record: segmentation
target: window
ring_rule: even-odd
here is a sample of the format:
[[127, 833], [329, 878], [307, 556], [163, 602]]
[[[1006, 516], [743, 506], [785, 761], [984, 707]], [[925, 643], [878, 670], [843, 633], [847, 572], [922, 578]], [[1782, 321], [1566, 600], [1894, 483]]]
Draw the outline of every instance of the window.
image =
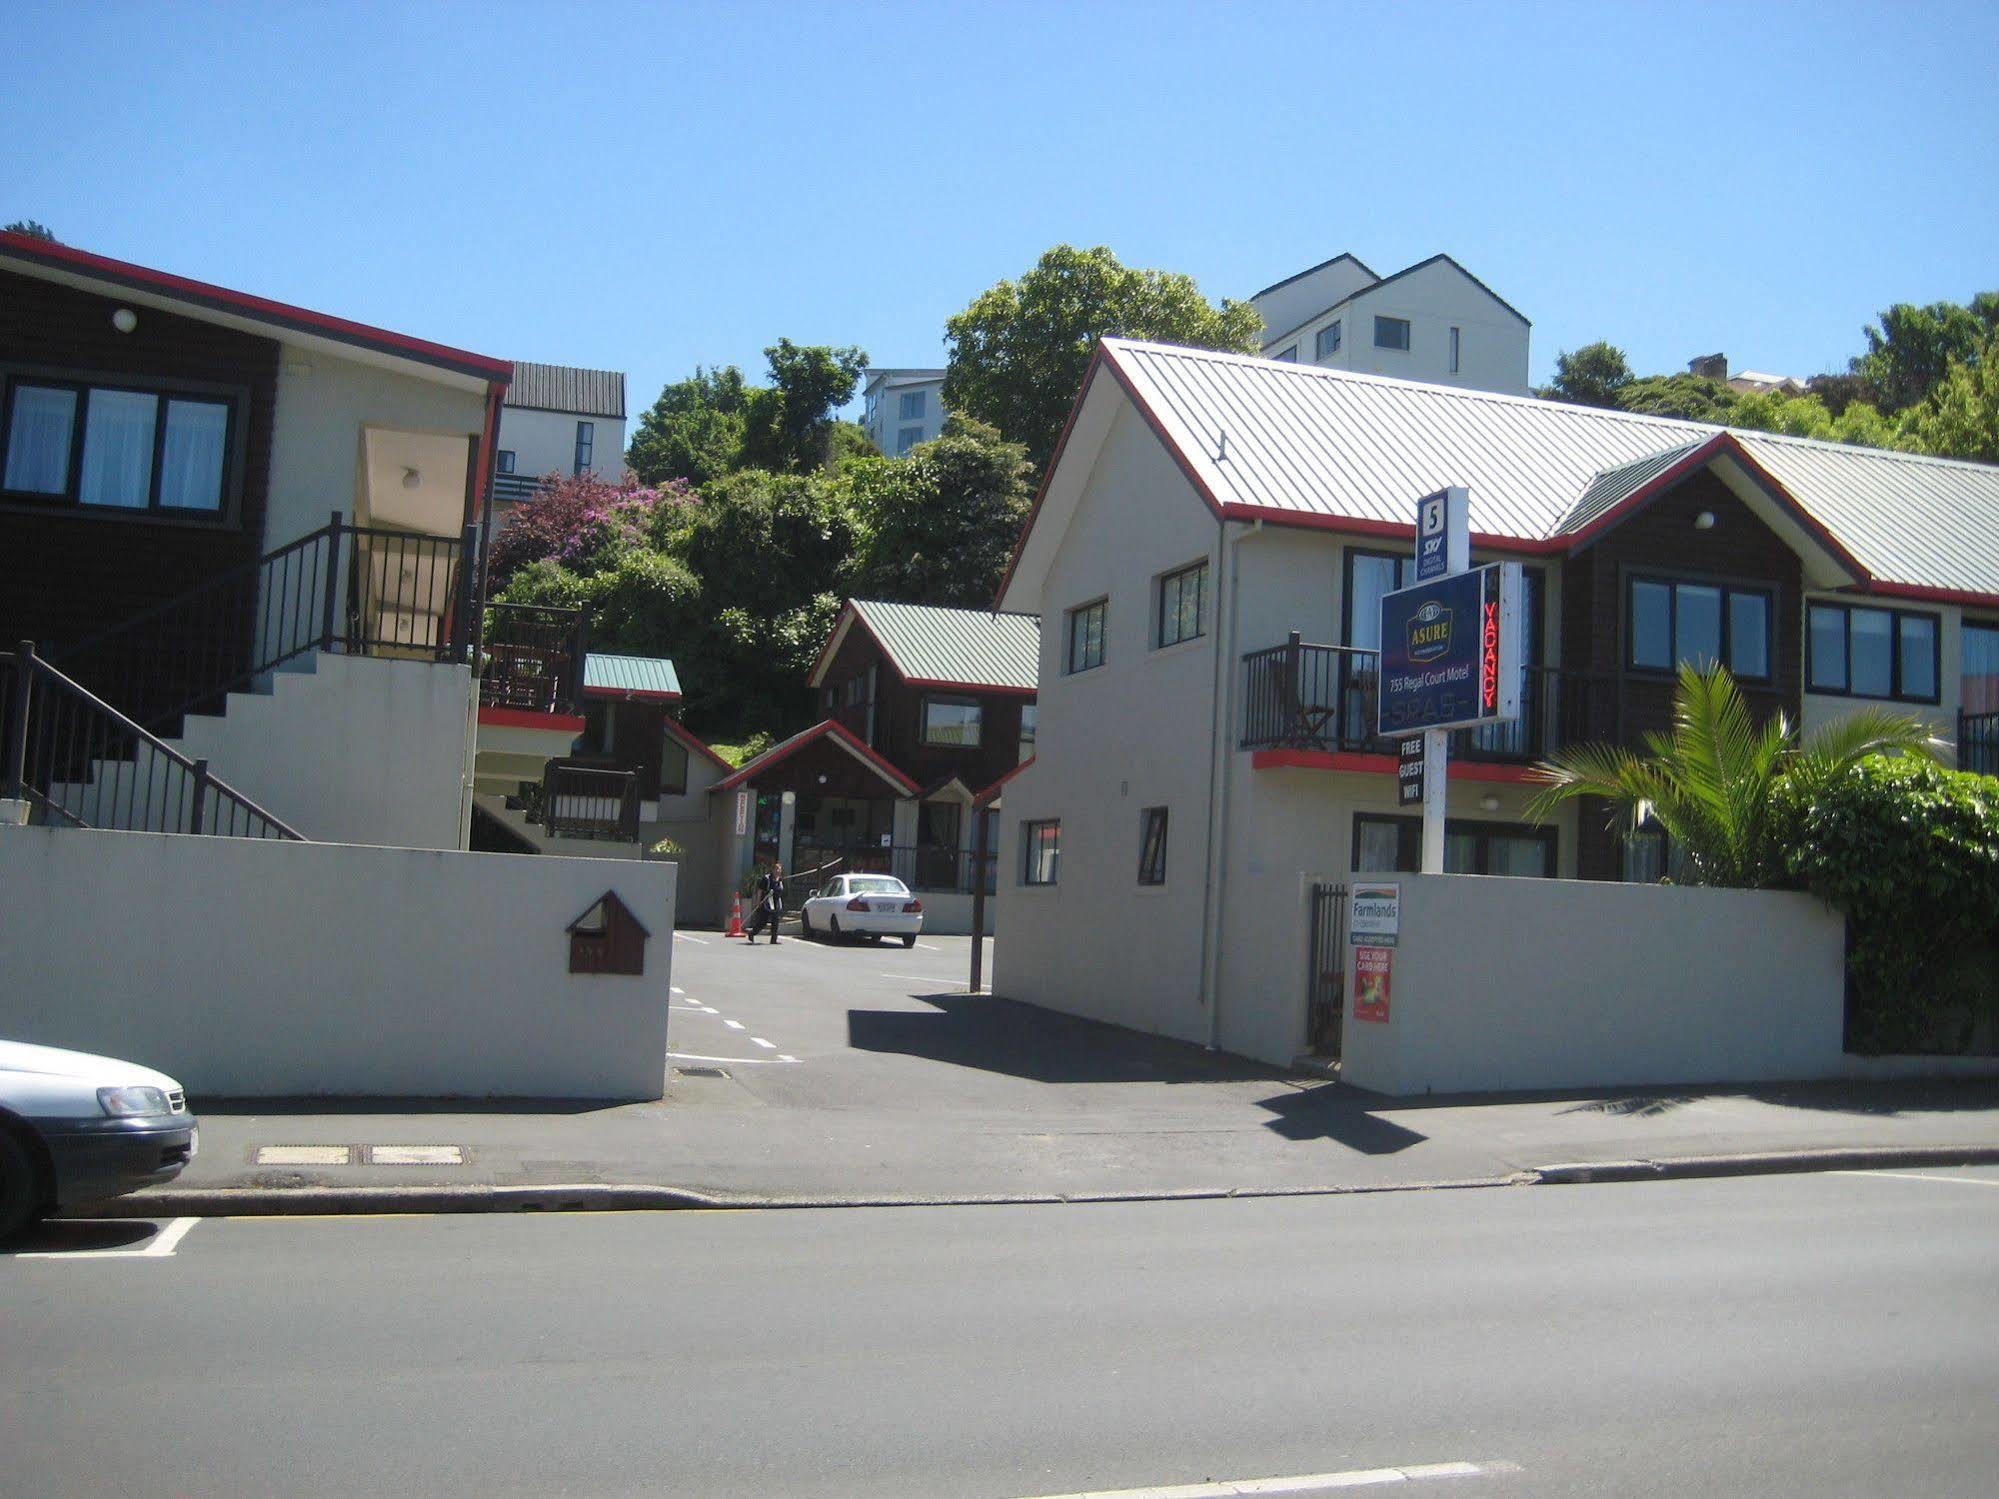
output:
[[1019, 747], [1018, 761], [1024, 762], [1035, 754], [1037, 718], [1037, 705], [1034, 701], [1022, 704], [1020, 712]]
[[573, 473], [580, 475], [590, 470], [593, 465], [594, 423], [586, 421], [579, 421], [576, 426], [576, 434]]
[[976, 698], [927, 695], [922, 699], [921, 743], [931, 746], [977, 748], [981, 736], [981, 704]]
[[232, 456], [237, 402], [230, 399], [121, 388], [20, 381], [6, 389], [4, 466], [0, 466], [0, 488], [15, 496], [121, 510], [220, 515], [224, 509]]
[[513, 475], [516, 471], [517, 459], [515, 450], [499, 450], [497, 454], [497, 472], [506, 475]]
[[687, 746], [668, 731], [663, 738], [659, 767], [659, 791], [661, 795], [684, 795], [687, 789], [687, 772], [689, 760]]
[[1023, 862], [1022, 884], [1028, 886], [1052, 886], [1056, 884], [1059, 864], [1060, 820], [1027, 821], [1022, 824]]
[[1737, 678], [1766, 681], [1772, 675], [1770, 639], [1771, 595], [1766, 591], [1725, 585], [1634, 577], [1629, 584], [1627, 665], [1638, 670], [1674, 671], [1681, 662], [1699, 667], [1724, 663]]
[[1376, 347], [1406, 351], [1411, 348], [1411, 326], [1409, 320], [1399, 318], [1376, 316], [1374, 320], [1374, 342]]
[[857, 675], [848, 679], [846, 686], [846, 703], [850, 706], [856, 706], [864, 702], [866, 686], [864, 677]]
[[1337, 320], [1318, 331], [1315, 338], [1315, 359], [1322, 360], [1339, 351], [1342, 343], [1342, 320]]
[[1068, 611], [1067, 619], [1068, 639], [1068, 672], [1073, 674], [1100, 666], [1105, 658], [1105, 635], [1107, 600], [1099, 600]]
[[1807, 691], [1931, 703], [1939, 701], [1939, 632], [1937, 616], [1896, 610], [1814, 603], [1809, 606], [1809, 662]]
[[1204, 560], [1161, 576], [1159, 581], [1156, 637], [1157, 645], [1163, 647], [1200, 637], [1203, 633], [1203, 614], [1208, 566]]
[[[1506, 823], [1450, 820], [1446, 823], [1445, 868], [1447, 873], [1554, 878], [1556, 869], [1557, 837], [1555, 830]], [[1355, 814], [1352, 860], [1354, 871], [1371, 873], [1416, 872], [1421, 868], [1421, 817]]]
[[1461, 329], [1453, 325], [1449, 330], [1449, 373], [1460, 373], [1461, 336]]
[[1287, 347], [1271, 357], [1278, 362], [1296, 362], [1298, 357], [1298, 346], [1294, 344]]
[[896, 456], [903, 456], [923, 440], [923, 427], [906, 427], [898, 430]]
[[927, 392], [920, 390], [901, 393], [899, 399], [899, 419], [904, 422], [913, 421], [921, 421], [926, 415]]
[[1999, 625], [1965, 622], [1961, 631], [1962, 657], [1960, 675], [1961, 708], [1968, 715], [1999, 713]]
[[1150, 807], [1143, 809], [1141, 816], [1141, 844], [1138, 877], [1138, 884], [1142, 886], [1160, 886], [1165, 883], [1167, 846], [1168, 809], [1164, 807]]

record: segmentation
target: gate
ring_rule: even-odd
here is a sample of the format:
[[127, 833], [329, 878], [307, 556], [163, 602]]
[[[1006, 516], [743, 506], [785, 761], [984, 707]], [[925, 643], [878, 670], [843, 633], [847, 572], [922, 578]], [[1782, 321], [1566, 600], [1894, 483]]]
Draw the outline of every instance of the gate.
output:
[[1347, 885], [1315, 883], [1312, 888], [1311, 937], [1308, 976], [1308, 1042], [1313, 1055], [1336, 1058], [1341, 1054], [1345, 984]]

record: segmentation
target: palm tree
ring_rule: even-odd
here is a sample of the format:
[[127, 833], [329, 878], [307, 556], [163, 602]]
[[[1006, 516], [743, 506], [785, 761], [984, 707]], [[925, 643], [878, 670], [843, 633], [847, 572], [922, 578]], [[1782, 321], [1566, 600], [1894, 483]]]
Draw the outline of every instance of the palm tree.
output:
[[1680, 666], [1672, 732], [1645, 734], [1643, 755], [1615, 746], [1587, 745], [1565, 751], [1535, 766], [1532, 775], [1544, 785], [1528, 809], [1537, 822], [1576, 797], [1602, 797], [1611, 803], [1611, 826], [1627, 837], [1648, 824], [1663, 829], [1685, 862], [1681, 874], [1686, 883], [1755, 888], [1781, 883], [1786, 870], [1777, 832], [1775, 791], [1785, 781], [1807, 796], [1847, 774], [1864, 757], [1885, 752], [1935, 759], [1937, 742], [1922, 721], [1911, 715], [1865, 706], [1823, 726], [1801, 743], [1795, 728], [1781, 712], [1758, 725], [1725, 667]]

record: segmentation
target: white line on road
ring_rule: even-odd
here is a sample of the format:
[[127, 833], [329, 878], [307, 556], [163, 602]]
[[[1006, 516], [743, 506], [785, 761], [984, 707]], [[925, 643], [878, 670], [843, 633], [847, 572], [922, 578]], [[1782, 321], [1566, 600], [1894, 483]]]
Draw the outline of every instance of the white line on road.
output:
[[776, 1050], [775, 1044], [763, 1038], [753, 1036], [750, 1038], [756, 1045], [769, 1050]]
[[678, 995], [684, 996], [686, 991], [678, 986], [670, 986], [671, 994]]
[[722, 1022], [729, 1028], [740, 1031], [746, 1029], [743, 1023], [724, 1017]]
[[1934, 1175], [1930, 1174], [1879, 1170], [1841, 1170], [1830, 1174], [1874, 1178], [1888, 1178], [1956, 1184], [1965, 1184], [1999, 1189], [1999, 1179]]
[[707, 940], [694, 937], [682, 932], [677, 931], [673, 933], [675, 940], [687, 941], [699, 945], [709, 945]]
[[1519, 1466], [1509, 1461], [1456, 1462], [1260, 1479], [1238, 1480], [1042, 1496], [1037, 1499], [1229, 1499], [1233, 1496], [1283, 1495], [1450, 1478], [1519, 1472]]
[[914, 945], [922, 950], [937, 952], [944, 950], [929, 944], [919, 942]]
[[199, 1220], [193, 1217], [181, 1217], [173, 1220], [143, 1248], [135, 1250], [99, 1250], [68, 1252], [39, 1252], [18, 1254], [15, 1258], [26, 1259], [76, 1260], [112, 1258], [158, 1258], [173, 1257], [178, 1244]]
[[782, 1063], [796, 1063], [799, 1059], [793, 1056], [785, 1054], [780, 1054], [775, 1060]]
[[969, 984], [965, 981], [905, 973], [891, 973], [884, 971], [877, 971], [878, 975], [928, 984], [934, 984], [970, 988]]
[[799, 1059], [783, 1055], [774, 1058], [754, 1057], [725, 1057], [668, 1052], [667, 1057], [672, 1061], [685, 1061], [715, 1063], [727, 1065], [772, 1065], [780, 1063], [796, 1063]]

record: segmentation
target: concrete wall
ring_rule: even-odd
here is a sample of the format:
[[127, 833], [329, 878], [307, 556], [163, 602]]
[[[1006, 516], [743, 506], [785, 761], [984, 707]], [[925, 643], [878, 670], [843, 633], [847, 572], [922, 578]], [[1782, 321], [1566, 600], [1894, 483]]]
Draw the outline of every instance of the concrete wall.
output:
[[615, 483], [624, 473], [625, 424], [622, 419], [593, 415], [502, 407], [498, 449], [515, 453], [515, 474], [535, 478], [552, 473], [571, 475], [574, 466], [576, 426], [579, 421], [590, 421], [594, 427], [592, 472]]
[[[941, 377], [930, 381], [911, 381], [895, 384], [885, 382], [863, 414], [863, 422], [876, 445], [888, 456], [899, 456], [899, 434], [906, 428], [921, 428], [917, 443], [933, 440], [940, 435], [948, 416], [942, 397], [943, 381]], [[904, 420], [900, 415], [901, 395], [916, 392], [923, 393], [923, 412], [920, 417]]]
[[1389, 1021], [1379, 1024], [1354, 1019], [1350, 963], [1342, 1080], [1387, 1094], [1828, 1078], [1846, 1074], [1842, 1050], [1844, 919], [1805, 894], [1541, 880], [1401, 875], [1401, 930], [1393, 961]]
[[[0, 1035], [117, 1056], [166, 1070], [199, 1098], [304, 1095], [653, 1099], [663, 1093], [674, 885], [671, 866], [39, 828], [0, 828], [0, 887], [10, 892], [10, 927], [0, 947]], [[643, 977], [569, 975], [567, 925], [612, 888], [651, 932]]]
[[[1301, 275], [1267, 293], [1253, 298], [1251, 302], [1265, 322], [1263, 337], [1267, 344], [1280, 338], [1287, 347], [1292, 340], [1290, 331], [1302, 322], [1372, 283], [1376, 278], [1351, 259], [1335, 259], [1333, 263]], [[1300, 351], [1301, 362], [1312, 362], [1309, 337]]]

